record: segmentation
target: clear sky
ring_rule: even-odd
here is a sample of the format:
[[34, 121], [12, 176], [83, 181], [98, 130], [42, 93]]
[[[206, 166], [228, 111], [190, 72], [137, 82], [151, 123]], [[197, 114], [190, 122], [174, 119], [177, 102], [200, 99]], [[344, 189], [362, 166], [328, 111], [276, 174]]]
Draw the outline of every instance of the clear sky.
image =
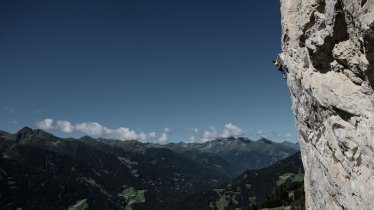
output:
[[279, 1], [222, 0], [191, 0], [87, 1], [73, 0], [50, 1], [2, 0], [0, 4], [0, 130], [14, 132], [23, 127], [43, 128], [57, 135], [78, 137], [86, 134], [97, 137], [128, 139], [135, 138], [145, 141], [202, 141], [221, 136], [247, 136], [254, 139], [264, 136], [276, 141], [287, 140], [296, 142], [296, 134], [288, 90], [285, 81], [270, 62], [280, 51], [281, 31]]

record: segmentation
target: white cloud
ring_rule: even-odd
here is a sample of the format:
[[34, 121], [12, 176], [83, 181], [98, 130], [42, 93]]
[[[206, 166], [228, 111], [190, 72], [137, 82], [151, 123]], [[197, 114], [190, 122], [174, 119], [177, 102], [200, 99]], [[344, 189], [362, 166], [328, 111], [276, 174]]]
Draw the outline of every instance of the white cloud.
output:
[[268, 132], [260, 130], [256, 130], [258, 131], [255, 131], [255, 136], [258, 138], [267, 138], [274, 141], [285, 141], [294, 142], [296, 138], [290, 133], [289, 132], [285, 132], [273, 131]]
[[265, 132], [261, 130], [257, 130], [255, 133], [256, 137], [261, 138], [267, 138], [268, 137], [268, 133]]
[[57, 120], [56, 125], [62, 132], [70, 133], [74, 132], [74, 127], [72, 126], [70, 122], [66, 121], [58, 121]]
[[153, 139], [156, 139], [157, 138], [157, 134], [155, 132], [151, 132], [150, 134], [149, 132], [149, 137]]
[[227, 138], [232, 136], [235, 137], [243, 136], [245, 133], [241, 128], [231, 123], [227, 123], [229, 124], [225, 124], [224, 129], [221, 131], [217, 130], [217, 128], [213, 126], [211, 126], [208, 130], [199, 132], [199, 129], [195, 128], [189, 129], [187, 130], [192, 134], [191, 139], [190, 137], [191, 142], [204, 142], [216, 139], [217, 138]]
[[233, 123], [229, 123], [225, 125], [224, 134], [223, 132], [223, 137], [238, 136], [242, 136], [244, 134], [243, 130], [239, 127], [235, 125], [231, 124]]
[[41, 121], [39, 121], [36, 123], [38, 128], [46, 130], [53, 129], [53, 119], [45, 119]]
[[111, 139], [128, 140], [138, 140], [144, 142], [155, 142], [164, 143], [168, 141], [168, 137], [171, 131], [168, 127], [164, 129], [165, 133], [159, 134], [153, 132], [147, 133], [141, 132], [139, 133], [134, 130], [128, 128], [122, 127], [115, 129], [111, 129], [104, 126], [96, 122], [87, 122], [72, 124], [71, 122], [59, 120], [55, 121], [52, 119], [44, 119], [44, 120], [36, 122], [37, 127], [46, 130], [58, 130], [65, 133], [80, 132], [84, 133], [91, 136]]
[[161, 134], [161, 135], [158, 140], [159, 140], [159, 142], [163, 143], [167, 141], [168, 139], [168, 137], [166, 133], [165, 133]]
[[168, 134], [172, 133], [171, 129], [170, 129], [166, 127], [165, 129], [164, 127], [164, 132]]

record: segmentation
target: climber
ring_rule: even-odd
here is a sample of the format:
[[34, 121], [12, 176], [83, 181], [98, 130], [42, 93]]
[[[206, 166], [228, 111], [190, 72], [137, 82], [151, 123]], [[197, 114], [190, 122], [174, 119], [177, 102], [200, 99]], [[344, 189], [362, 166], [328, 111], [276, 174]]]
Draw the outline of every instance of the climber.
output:
[[276, 67], [282, 74], [284, 79], [287, 79], [286, 70], [288, 74], [288, 72], [289, 72], [287, 67], [285, 67], [282, 60], [279, 55], [278, 55], [276, 59], [272, 61], [274, 62], [273, 63]]

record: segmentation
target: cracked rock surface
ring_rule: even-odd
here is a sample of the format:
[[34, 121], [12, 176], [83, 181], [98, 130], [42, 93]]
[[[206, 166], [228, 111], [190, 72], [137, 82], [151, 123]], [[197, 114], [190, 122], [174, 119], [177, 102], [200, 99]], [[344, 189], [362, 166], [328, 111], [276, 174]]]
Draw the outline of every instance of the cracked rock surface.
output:
[[306, 209], [374, 209], [374, 96], [373, 92], [374, 82], [374, 0], [281, 0], [282, 26], [282, 57], [289, 70], [288, 83], [294, 112], [298, 129], [305, 174]]

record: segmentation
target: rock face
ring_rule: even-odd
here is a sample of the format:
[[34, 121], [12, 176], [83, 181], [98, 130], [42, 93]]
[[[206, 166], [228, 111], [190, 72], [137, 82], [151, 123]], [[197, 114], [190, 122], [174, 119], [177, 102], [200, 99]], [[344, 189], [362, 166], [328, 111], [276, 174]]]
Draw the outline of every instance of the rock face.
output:
[[282, 57], [290, 72], [288, 82], [294, 112], [298, 129], [302, 156], [305, 171], [306, 209], [374, 209], [374, 96], [373, 92], [374, 82], [374, 0], [281, 0], [282, 24]]

